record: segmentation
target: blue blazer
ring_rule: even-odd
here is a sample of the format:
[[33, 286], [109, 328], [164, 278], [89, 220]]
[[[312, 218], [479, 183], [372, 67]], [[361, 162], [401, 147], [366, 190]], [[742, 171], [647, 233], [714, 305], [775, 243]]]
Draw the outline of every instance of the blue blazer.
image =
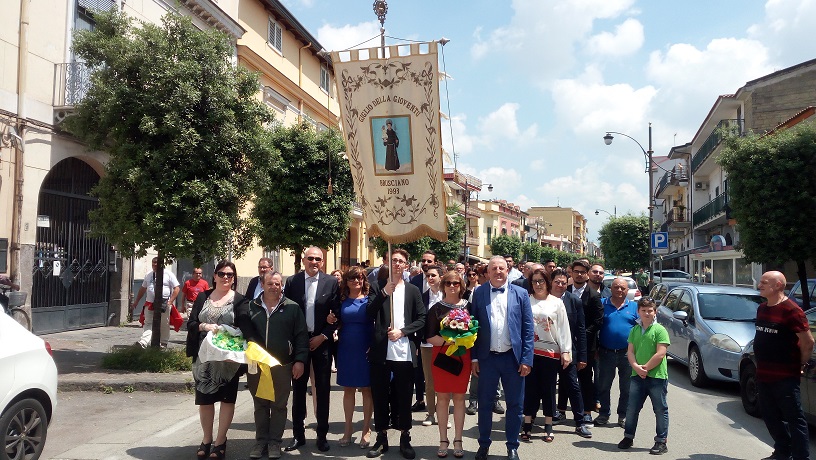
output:
[[[521, 287], [507, 283], [507, 319], [511, 345], [516, 359], [519, 364], [525, 364], [532, 367], [533, 361], [534, 329], [531, 307], [528, 292]], [[490, 306], [491, 284], [487, 282], [475, 289], [473, 300], [472, 314], [479, 322], [480, 328], [472, 352], [472, 359], [488, 359], [490, 352], [491, 335], [490, 320]]]

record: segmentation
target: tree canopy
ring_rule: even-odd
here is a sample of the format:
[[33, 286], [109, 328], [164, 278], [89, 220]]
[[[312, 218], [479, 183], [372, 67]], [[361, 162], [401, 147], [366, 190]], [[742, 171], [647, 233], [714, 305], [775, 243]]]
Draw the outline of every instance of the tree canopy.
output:
[[126, 256], [144, 256], [151, 246], [160, 253], [160, 267], [165, 257], [189, 256], [199, 261], [228, 251], [239, 252], [251, 243], [248, 221], [240, 212], [251, 199], [267, 164], [276, 158], [263, 125], [274, 118], [256, 98], [259, 83], [255, 75], [231, 63], [233, 49], [228, 38], [220, 32], [199, 30], [189, 19], [173, 13], [166, 14], [161, 24], [137, 23], [116, 10], [95, 13], [96, 29], [76, 32], [73, 42], [74, 53], [92, 68], [92, 85], [72, 116], [64, 122], [65, 128], [93, 149], [106, 151], [111, 156], [99, 183], [92, 193], [99, 198], [99, 208], [90, 214], [94, 231], [105, 236]]
[[816, 220], [816, 123], [804, 122], [791, 128], [765, 135], [730, 136], [725, 138], [723, 150], [718, 160], [728, 175], [728, 204], [731, 210], [731, 215], [737, 222], [739, 234], [738, 248], [742, 250], [746, 260], [754, 263], [782, 264], [789, 260], [797, 262], [798, 274], [804, 286], [807, 278], [805, 260], [816, 257], [816, 240], [807, 231], [803, 231], [802, 225]]
[[[281, 161], [271, 167], [269, 175], [257, 192], [257, 199], [252, 211], [256, 229], [261, 245], [270, 248], [282, 248], [292, 251], [295, 258], [295, 272], [299, 271], [302, 251], [312, 245], [324, 248], [334, 245], [346, 237], [351, 219], [351, 212], [354, 200], [353, 184], [348, 161], [344, 156], [345, 143], [338, 130], [332, 129], [319, 132], [309, 123], [303, 122], [293, 126], [276, 128], [271, 135], [271, 145], [280, 153]], [[329, 178], [331, 178], [332, 194], [328, 193]]]
[[502, 234], [492, 238], [490, 245], [492, 254], [502, 256], [507, 255], [511, 255], [516, 262], [520, 261], [522, 257], [522, 248], [523, 244], [520, 238], [516, 236]]
[[623, 215], [609, 220], [599, 231], [599, 238], [601, 250], [608, 268], [625, 269], [635, 272], [637, 269], [648, 266], [650, 249], [649, 238], [649, 225], [648, 217], [644, 215], [637, 216], [629, 215]]
[[[457, 207], [449, 207], [446, 211], [449, 219], [447, 227], [448, 237], [447, 241], [443, 242], [429, 237], [424, 237], [412, 242], [392, 245], [392, 249], [399, 248], [405, 249], [409, 254], [410, 260], [419, 260], [422, 254], [427, 250], [433, 250], [436, 255], [438, 263], [445, 265], [449, 259], [458, 260], [462, 251], [465, 228], [465, 219], [456, 213]], [[387, 251], [387, 242], [380, 237], [375, 237], [370, 239], [371, 244], [373, 244], [379, 256], [383, 256]]]

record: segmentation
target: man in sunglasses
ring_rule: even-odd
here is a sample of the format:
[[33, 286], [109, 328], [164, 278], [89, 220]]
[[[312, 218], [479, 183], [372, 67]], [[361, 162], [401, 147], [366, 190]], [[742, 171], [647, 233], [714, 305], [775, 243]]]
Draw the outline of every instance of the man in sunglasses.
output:
[[410, 279], [410, 283], [419, 288], [421, 293], [426, 292], [429, 288], [427, 281], [425, 278], [425, 273], [430, 266], [437, 265], [437, 258], [435, 252], [431, 250], [427, 250], [422, 255], [421, 262], [421, 266], [423, 273]]
[[305, 317], [309, 336], [309, 356], [304, 365], [304, 373], [294, 381], [293, 389], [292, 417], [294, 438], [284, 450], [290, 452], [305, 444], [306, 390], [310, 375], [310, 370], [314, 370], [315, 378], [314, 392], [316, 396], [317, 446], [319, 451], [324, 452], [330, 450], [326, 437], [329, 427], [330, 386], [331, 370], [329, 339], [333, 335], [337, 325], [326, 322], [330, 312], [339, 317], [338, 284], [336, 278], [323, 272], [323, 250], [313, 246], [304, 251], [302, 259], [305, 264], [305, 270], [288, 278], [285, 284], [284, 295], [299, 305]]
[[258, 276], [251, 279], [245, 294], [245, 299], [252, 300], [256, 298], [264, 292], [263, 285], [260, 281], [266, 273], [273, 270], [272, 259], [265, 257], [258, 260]]

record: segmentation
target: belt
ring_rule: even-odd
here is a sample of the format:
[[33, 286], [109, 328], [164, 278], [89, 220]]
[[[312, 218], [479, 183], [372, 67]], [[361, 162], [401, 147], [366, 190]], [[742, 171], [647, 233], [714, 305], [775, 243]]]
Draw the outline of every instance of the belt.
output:
[[602, 347], [598, 347], [603, 351], [614, 353], [616, 354], [625, 353], [628, 351], [628, 348], [614, 349], [612, 349], [601, 346]]
[[512, 349], [511, 349], [502, 352], [496, 351], [491, 350], [490, 353], [492, 355], [500, 355], [512, 352]]

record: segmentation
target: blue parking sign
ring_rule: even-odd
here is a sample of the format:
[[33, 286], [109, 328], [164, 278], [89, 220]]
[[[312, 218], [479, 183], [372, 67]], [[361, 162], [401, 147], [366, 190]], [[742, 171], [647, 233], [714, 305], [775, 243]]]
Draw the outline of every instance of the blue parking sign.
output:
[[655, 232], [651, 234], [651, 245], [652, 253], [655, 254], [668, 253], [669, 245], [668, 232]]

